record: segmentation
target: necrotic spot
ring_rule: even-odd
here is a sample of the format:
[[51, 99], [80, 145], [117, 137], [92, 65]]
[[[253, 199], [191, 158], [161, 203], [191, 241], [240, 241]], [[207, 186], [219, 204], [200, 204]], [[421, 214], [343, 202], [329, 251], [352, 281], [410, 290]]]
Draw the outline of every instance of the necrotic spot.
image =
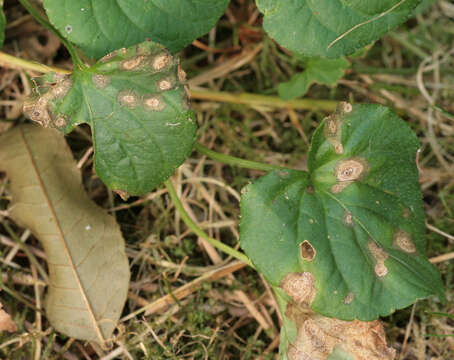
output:
[[157, 95], [147, 95], [145, 96], [144, 97], [144, 106], [147, 110], [154, 111], [160, 111], [164, 109], [165, 105], [165, 104], [161, 96]]
[[314, 299], [316, 295], [315, 284], [314, 286], [315, 281], [314, 277], [311, 273], [307, 272], [301, 273], [289, 273], [282, 279], [281, 284], [282, 289], [297, 303], [306, 303], [310, 305]]
[[137, 94], [132, 90], [126, 90], [124, 91], [120, 91], [118, 94], [117, 99], [119, 103], [123, 106], [130, 107], [128, 108], [133, 108], [137, 106], [139, 102]]
[[310, 262], [311, 261], [315, 258], [316, 254], [316, 250], [314, 248], [310, 243], [308, 240], [304, 240], [303, 243], [300, 244], [300, 252], [302, 259]]
[[347, 305], [352, 303], [354, 299], [355, 296], [353, 292], [349, 292], [344, 299], [344, 304], [348, 304]]
[[92, 81], [96, 88], [101, 89], [103, 89], [107, 87], [110, 83], [110, 77], [100, 74], [96, 74], [92, 76]]
[[153, 59], [152, 66], [152, 68], [157, 71], [164, 69], [164, 68], [170, 64], [171, 59], [170, 55], [166, 54], [167, 53], [163, 53], [158, 55]]
[[348, 212], [347, 211], [344, 215], [344, 224], [351, 227], [354, 225], [354, 221], [352, 213]]
[[136, 56], [130, 59], [123, 60], [120, 64], [120, 68], [128, 71], [136, 69], [142, 64], [142, 59], [143, 61], [144, 57], [143, 55], [138, 55], [140, 56]]
[[356, 158], [345, 160], [339, 162], [337, 168], [336, 166], [335, 174], [339, 182], [343, 182], [348, 181], [353, 181], [357, 180], [363, 176], [367, 170], [366, 162], [364, 159]]
[[404, 251], [408, 253], [412, 253], [416, 252], [416, 248], [411, 238], [410, 234], [402, 230], [399, 229], [395, 231], [394, 236], [394, 241], [397, 246]]

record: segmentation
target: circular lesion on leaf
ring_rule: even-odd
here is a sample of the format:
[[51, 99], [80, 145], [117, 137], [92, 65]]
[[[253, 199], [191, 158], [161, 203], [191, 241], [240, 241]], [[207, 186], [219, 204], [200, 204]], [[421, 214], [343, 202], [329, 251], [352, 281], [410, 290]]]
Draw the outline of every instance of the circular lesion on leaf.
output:
[[174, 79], [171, 77], [166, 77], [166, 78], [159, 80], [157, 84], [160, 91], [167, 91], [172, 89], [175, 85], [175, 79]]
[[350, 226], [348, 227], [353, 227], [354, 225], [354, 221], [353, 214], [350, 212], [346, 211], [344, 215], [343, 221], [345, 225]]
[[304, 240], [299, 246], [300, 250], [300, 254], [302, 259], [309, 262], [313, 261], [316, 255], [316, 250], [308, 240]]
[[352, 292], [348, 292], [343, 301], [343, 303], [347, 305], [352, 303], [355, 297], [355, 294]]
[[106, 75], [100, 74], [94, 74], [92, 77], [92, 81], [95, 87], [99, 89], [105, 89], [110, 83], [110, 77]]
[[341, 160], [338, 164], [335, 170], [335, 174], [338, 181], [343, 182], [351, 181], [355, 181], [363, 178], [368, 169], [367, 162], [362, 158], [357, 157], [345, 160]]
[[139, 105], [139, 97], [135, 91], [133, 90], [124, 90], [119, 92], [117, 96], [117, 101], [121, 104], [119, 105], [125, 106], [129, 108], [133, 108]]
[[143, 99], [144, 108], [150, 111], [160, 111], [164, 109], [165, 107], [165, 103], [161, 96], [159, 95], [155, 95], [151, 94], [149, 95], [145, 95]]
[[299, 304], [306, 303], [304, 304], [310, 305], [315, 298], [316, 294], [315, 283], [315, 279], [312, 273], [308, 272], [303, 272], [301, 273], [290, 273], [285, 276], [281, 281], [281, 287], [293, 300], [295, 302]]
[[394, 231], [393, 240], [395, 245], [396, 245], [402, 250], [407, 253], [414, 253], [416, 252], [416, 248], [411, 236], [408, 232], [398, 229]]
[[160, 71], [167, 67], [172, 61], [172, 56], [165, 52], [163, 52], [156, 55], [155, 56], [152, 60], [152, 66], [153, 70], [158, 71]]

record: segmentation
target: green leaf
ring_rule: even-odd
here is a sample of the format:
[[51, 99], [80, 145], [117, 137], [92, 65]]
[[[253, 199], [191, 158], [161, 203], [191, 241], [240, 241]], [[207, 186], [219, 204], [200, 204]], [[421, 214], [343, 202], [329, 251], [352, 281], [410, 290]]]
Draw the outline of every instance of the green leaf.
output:
[[220, 16], [224, 13], [229, 2], [228, 0], [155, 0], [143, 1], [119, 0], [115, 1], [109, 0], [77, 0], [44, 0], [44, 6], [51, 22], [60, 32], [64, 36], [76, 45], [90, 57], [99, 58], [109, 52], [122, 47], [128, 47], [148, 39], [162, 44], [175, 54], [195, 39], [207, 33], [216, 23]]
[[328, 59], [312, 58], [303, 61], [305, 68], [303, 72], [293, 75], [289, 81], [280, 84], [278, 89], [280, 97], [286, 100], [293, 99], [305, 95], [308, 89], [312, 84], [317, 83], [330, 86], [335, 85], [340, 78], [344, 75], [345, 71], [349, 66], [349, 62], [344, 58], [336, 59], [332, 60]]
[[160, 45], [149, 41], [136, 46], [111, 53], [89, 68], [76, 69], [70, 78], [54, 75], [50, 82], [39, 88], [42, 93], [40, 97], [31, 99], [25, 103], [24, 110], [31, 119], [45, 126], [55, 127], [68, 134], [77, 124], [86, 123], [91, 125], [95, 155], [94, 163], [96, 172], [109, 188], [133, 195], [139, 195], [150, 191], [171, 176], [175, 169], [183, 163], [192, 150], [196, 132], [195, 115], [188, 107], [186, 93], [182, 83], [184, 74], [178, 67], [178, 60], [174, 58]]
[[124, 241], [119, 227], [114, 218], [94, 203], [87, 195], [82, 185], [80, 172], [62, 134], [52, 129], [45, 129], [29, 124], [24, 126], [19, 126], [7, 132], [0, 137], [0, 171], [5, 171], [10, 181], [11, 204], [8, 210], [9, 217], [19, 224], [31, 230], [35, 237], [41, 241], [45, 250], [49, 273], [49, 281], [45, 303], [47, 317], [55, 329], [69, 336], [80, 339], [102, 343], [110, 339], [120, 316], [127, 296], [129, 281], [129, 270]]
[[419, 4], [420, 0], [332, 0], [328, 1], [310, 0], [256, 0], [258, 8], [264, 15], [263, 27], [273, 39], [290, 50], [309, 56], [317, 56], [334, 58], [350, 54], [378, 39], [391, 29], [405, 21], [411, 16], [413, 9]]
[[241, 202], [240, 242], [242, 247], [257, 268], [275, 286], [279, 286], [286, 275], [292, 273], [311, 273], [315, 280], [316, 295], [311, 306], [313, 310], [326, 316], [346, 320], [358, 319], [368, 321], [385, 316], [433, 294], [444, 300], [443, 285], [438, 271], [426, 258], [424, 212], [415, 159], [419, 144], [415, 135], [404, 122], [387, 108], [376, 105], [352, 105], [343, 103], [335, 114], [324, 120], [314, 135], [308, 161], [308, 172], [294, 170], [272, 171], [244, 189]]
[[5, 35], [6, 19], [3, 10], [3, 0], [0, 0], [0, 47], [2, 47], [4, 41]]

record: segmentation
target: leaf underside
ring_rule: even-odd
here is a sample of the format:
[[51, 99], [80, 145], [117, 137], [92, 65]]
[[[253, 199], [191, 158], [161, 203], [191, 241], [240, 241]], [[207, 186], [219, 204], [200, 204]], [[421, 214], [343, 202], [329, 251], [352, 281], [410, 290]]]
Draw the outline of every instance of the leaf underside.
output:
[[0, 171], [6, 171], [11, 183], [12, 202], [9, 209], [9, 216], [17, 223], [30, 229], [41, 242], [46, 253], [50, 279], [46, 301], [46, 315], [55, 329], [74, 338], [102, 343], [110, 338], [119, 318], [126, 299], [129, 282], [129, 268], [125, 250], [125, 245], [119, 227], [113, 217], [98, 207], [90, 200], [82, 186], [80, 173], [62, 134], [55, 130], [44, 129], [34, 125], [26, 125], [15, 128], [0, 137]]
[[308, 172], [294, 170], [272, 171], [244, 189], [241, 202], [240, 238], [242, 247], [258, 269], [275, 286], [279, 286], [284, 276], [290, 273], [310, 272], [314, 275], [316, 295], [311, 307], [315, 311], [326, 316], [346, 320], [358, 319], [368, 322], [434, 294], [444, 299], [443, 287], [438, 270], [427, 260], [423, 209], [415, 158], [419, 144], [415, 135], [405, 123], [387, 108], [375, 105], [352, 105], [343, 103], [335, 114], [324, 120], [314, 135], [308, 161]]
[[44, 6], [51, 22], [65, 37], [76, 45], [89, 56], [97, 59], [114, 50], [123, 47], [128, 47], [148, 39], [162, 44], [173, 53], [178, 52], [195, 39], [205, 34], [210, 30], [225, 11], [229, 1], [225, 0], [156, 0], [142, 1], [120, 0], [115, 1], [109, 0], [44, 0]]
[[25, 102], [24, 111], [30, 118], [44, 126], [57, 128], [65, 133], [72, 131], [75, 126], [82, 123], [87, 123], [91, 126], [95, 153], [94, 164], [96, 172], [108, 187], [119, 192], [125, 192], [131, 195], [139, 195], [149, 192], [172, 175], [176, 168], [183, 163], [192, 150], [196, 131], [195, 115], [189, 108], [187, 95], [183, 85], [184, 73], [179, 68], [177, 59], [170, 55], [168, 51], [160, 45], [152, 42], [145, 42], [136, 46], [112, 52], [89, 68], [76, 69], [70, 78], [55, 75], [49, 81], [39, 88], [41, 95]]
[[263, 25], [268, 34], [280, 44], [293, 51], [309, 56], [317, 56], [333, 58], [351, 54], [374, 41], [378, 39], [391, 29], [407, 20], [412, 14], [413, 9], [419, 4], [421, 0], [374, 0], [370, 1], [356, 0], [332, 0], [328, 1], [310, 0], [256, 0], [259, 9], [264, 15]]

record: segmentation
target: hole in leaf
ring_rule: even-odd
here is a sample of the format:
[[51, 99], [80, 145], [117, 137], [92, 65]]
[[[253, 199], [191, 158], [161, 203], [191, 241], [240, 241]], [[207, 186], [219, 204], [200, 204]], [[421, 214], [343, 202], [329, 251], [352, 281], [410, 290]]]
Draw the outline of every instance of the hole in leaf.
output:
[[316, 250], [314, 248], [310, 243], [308, 240], [304, 240], [303, 243], [300, 244], [300, 252], [302, 259], [310, 262], [311, 261], [315, 258], [316, 254]]

